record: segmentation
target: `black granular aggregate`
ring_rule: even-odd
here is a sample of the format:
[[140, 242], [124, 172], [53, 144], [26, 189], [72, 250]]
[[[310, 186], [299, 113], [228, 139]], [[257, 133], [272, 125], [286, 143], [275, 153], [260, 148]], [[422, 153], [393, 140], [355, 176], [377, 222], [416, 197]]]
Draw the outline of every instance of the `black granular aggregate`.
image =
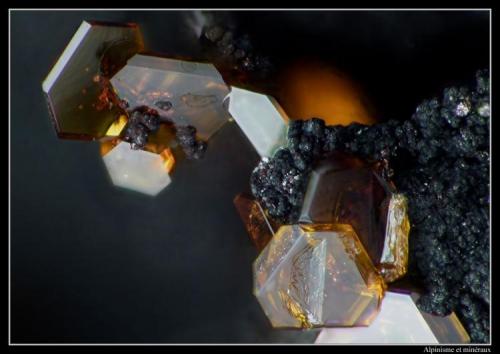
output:
[[[175, 130], [176, 139], [184, 152], [188, 159], [201, 159], [204, 155], [207, 149], [207, 143], [197, 138], [196, 134], [197, 130], [192, 126], [176, 126], [173, 122], [165, 120], [161, 120], [157, 110], [144, 106], [135, 109], [129, 113], [129, 119], [123, 133], [122, 139], [130, 143], [132, 149], [140, 149], [144, 148], [148, 141], [149, 136], [157, 131], [161, 124], [167, 124], [170, 128]], [[170, 102], [166, 101], [159, 101], [154, 104], [159, 108], [165, 110], [169, 110], [172, 106]]]
[[145, 107], [141, 107], [132, 111], [129, 116], [129, 119], [125, 128], [123, 139], [131, 144], [132, 149], [142, 149], [146, 144], [148, 140], [149, 134], [156, 132], [160, 125], [160, 120], [157, 111]]
[[454, 310], [467, 330], [473, 343], [489, 342], [489, 300], [490, 294], [489, 251], [490, 165], [489, 150], [490, 118], [489, 71], [478, 71], [473, 87], [452, 87], [444, 90], [442, 97], [426, 100], [419, 105], [411, 118], [403, 121], [392, 120], [369, 126], [355, 123], [345, 126], [325, 126], [324, 121], [316, 118], [304, 121], [298, 120], [289, 122], [288, 146], [282, 148], [271, 158], [263, 158], [251, 175], [250, 182], [252, 193], [272, 217], [282, 222], [292, 223], [297, 221], [309, 175], [314, 163], [335, 151], [351, 153], [372, 161], [386, 161], [386, 175], [391, 176], [400, 192], [408, 197], [411, 224], [409, 276], [420, 281], [425, 290], [417, 305], [423, 310], [438, 315], [446, 315]]
[[189, 126], [180, 126], [176, 127], [176, 138], [184, 152], [189, 159], [201, 159], [204, 155], [207, 148], [207, 144], [205, 141], [197, 139], [196, 134], [196, 128], [192, 126], [188, 125]]
[[208, 50], [213, 52], [209, 57], [216, 62], [221, 62], [226, 65], [232, 67], [234, 70], [259, 76], [264, 77], [273, 69], [270, 59], [262, 55], [255, 50], [249, 37], [247, 34], [238, 34], [235, 29], [215, 22], [209, 25], [204, 28], [201, 36], [202, 42], [206, 44]]

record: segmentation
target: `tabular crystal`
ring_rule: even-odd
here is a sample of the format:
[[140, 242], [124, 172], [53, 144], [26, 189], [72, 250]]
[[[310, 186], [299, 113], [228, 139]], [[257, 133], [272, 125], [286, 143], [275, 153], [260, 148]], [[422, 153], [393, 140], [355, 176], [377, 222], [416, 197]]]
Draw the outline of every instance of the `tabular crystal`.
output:
[[114, 24], [99, 22], [84, 21], [75, 34], [45, 80], [42, 85], [48, 103], [50, 115], [59, 138], [71, 138], [93, 140], [105, 136], [110, 126], [120, 115], [122, 111], [113, 101], [113, 95], [106, 80], [116, 71], [122, 67], [131, 56], [143, 49], [142, 38], [138, 27], [134, 24]]
[[273, 97], [242, 89], [235, 87], [231, 87], [231, 92], [227, 99], [228, 111], [234, 119], [255, 148], [261, 157], [270, 157], [279, 146], [286, 145], [286, 134], [289, 118]]
[[410, 228], [407, 213], [407, 206], [405, 196], [396, 193], [393, 185], [381, 178], [376, 169], [366, 165], [359, 160], [342, 154], [336, 154], [318, 164], [311, 173], [299, 221], [303, 223], [339, 223], [348, 224], [353, 227], [372, 260], [388, 283], [393, 281], [405, 274], [407, 269], [408, 255], [408, 236]]
[[254, 274], [254, 292], [267, 316], [274, 327], [299, 327], [304, 328], [367, 325], [372, 321], [377, 312], [384, 293], [384, 284], [351, 226], [338, 224], [336, 225], [287, 225], [281, 227], [255, 261], [253, 268]]
[[173, 156], [168, 150], [158, 154], [148, 151], [132, 149], [129, 143], [117, 141], [113, 148], [113, 141], [102, 143], [101, 147], [102, 157], [113, 183], [117, 186], [140, 192], [148, 195], [155, 196], [168, 185], [172, 182], [169, 174], [174, 162]]
[[265, 212], [257, 201], [250, 196], [243, 194], [239, 194], [234, 198], [234, 203], [252, 241], [259, 252], [266, 246], [273, 236], [278, 227], [273, 221], [268, 218]]
[[402, 277], [407, 271], [409, 248], [409, 243], [408, 238], [410, 229], [410, 225], [408, 215], [407, 199], [401, 194], [391, 194], [387, 215], [384, 246], [380, 260], [378, 260], [377, 268], [387, 282], [391, 282]]
[[437, 344], [469, 343], [471, 339], [454, 313], [444, 317], [436, 316], [422, 312], [417, 307], [415, 302], [418, 297], [415, 293], [407, 294], [388, 291], [385, 296], [378, 315], [368, 327], [344, 328], [334, 328], [322, 329], [315, 343], [360, 344], [396, 344], [400, 343]]
[[154, 109], [158, 112], [161, 118], [173, 121], [177, 125], [181, 126], [190, 125], [194, 126], [202, 139], [207, 139], [213, 134], [228, 120], [229, 116], [223, 107], [222, 103], [229, 90], [220, 74], [212, 64], [193, 62], [138, 54], [132, 57], [120, 71], [112, 77], [111, 82], [115, 92], [119, 98], [126, 101], [131, 109], [144, 106]]

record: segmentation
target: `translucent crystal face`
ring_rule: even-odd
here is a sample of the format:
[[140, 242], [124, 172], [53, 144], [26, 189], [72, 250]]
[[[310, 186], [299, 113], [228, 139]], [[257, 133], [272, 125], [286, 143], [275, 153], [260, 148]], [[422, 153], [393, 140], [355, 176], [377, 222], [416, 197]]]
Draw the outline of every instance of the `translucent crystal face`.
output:
[[403, 195], [395, 194], [392, 184], [382, 179], [375, 169], [354, 158], [343, 155], [337, 154], [317, 165], [311, 173], [299, 221], [303, 223], [341, 223], [351, 225], [356, 232], [375, 265], [379, 268], [386, 281], [392, 281], [405, 274], [407, 268], [409, 223], [407, 213], [406, 200]]
[[245, 226], [250, 238], [258, 251], [261, 251], [271, 239], [278, 228], [276, 224], [269, 219], [258, 202], [250, 196], [244, 194], [240, 194], [235, 197], [234, 202], [236, 208]]
[[173, 154], [167, 149], [158, 154], [148, 151], [131, 149], [130, 144], [125, 142], [118, 142], [116, 146], [107, 149], [103, 143], [103, 160], [113, 183], [117, 186], [153, 196], [157, 195], [161, 191], [170, 184], [171, 180], [169, 173], [174, 163]]
[[207, 139], [219, 129], [227, 121], [229, 117], [222, 104], [224, 97], [229, 93], [229, 89], [224, 82], [220, 74], [212, 64], [193, 62], [143, 55], [134, 55], [117, 74], [112, 77], [111, 82], [115, 92], [119, 98], [126, 101], [131, 109], [142, 106], [147, 106], [156, 110], [163, 119], [171, 120], [178, 125], [191, 125], [195, 127], [199, 136], [203, 139]]
[[113, 103], [112, 94], [106, 84], [108, 77], [123, 66], [130, 57], [143, 49], [142, 37], [137, 26], [132, 24], [110, 24], [99, 22], [90, 22], [84, 21], [79, 28], [43, 83], [43, 87], [52, 121], [59, 137], [63, 138], [92, 139], [98, 139], [105, 136], [110, 126], [122, 113], [119, 107]]
[[276, 101], [272, 97], [232, 86], [227, 104], [229, 112], [255, 148], [261, 157], [268, 157], [272, 155], [274, 151], [281, 146], [286, 144], [286, 132], [288, 124], [288, 117], [284, 111]]
[[384, 242], [384, 246], [381, 257], [377, 265], [377, 268], [386, 282], [392, 282], [402, 277], [407, 271], [409, 252], [409, 239], [410, 225], [408, 215], [407, 198], [401, 194], [391, 194], [387, 213], [385, 237]]
[[468, 343], [470, 338], [454, 313], [444, 317], [434, 316], [420, 311], [415, 304], [416, 296], [408, 293], [399, 293], [390, 291], [386, 293], [379, 312], [373, 322], [367, 327], [322, 329], [315, 343], [357, 344], [367, 343], [376, 344], [396, 344], [401, 343], [440, 344]]
[[339, 326], [368, 325], [376, 314], [384, 292], [383, 280], [378, 274], [352, 228], [347, 225], [313, 225], [307, 226], [287, 225], [281, 227], [254, 263], [254, 292], [267, 316], [274, 327], [297, 327], [301, 328]]

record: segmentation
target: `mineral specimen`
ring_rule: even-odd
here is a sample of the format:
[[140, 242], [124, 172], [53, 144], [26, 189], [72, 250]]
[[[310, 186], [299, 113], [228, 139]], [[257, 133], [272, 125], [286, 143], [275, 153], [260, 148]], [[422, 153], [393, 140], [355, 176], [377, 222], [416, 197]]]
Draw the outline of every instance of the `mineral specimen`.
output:
[[[289, 122], [288, 145], [272, 158], [261, 161], [252, 174], [250, 182], [253, 194], [271, 216], [289, 224], [297, 221], [312, 164], [335, 151], [351, 153], [366, 159], [389, 160], [395, 183], [408, 200], [408, 211], [412, 226], [410, 241], [409, 275], [424, 282], [425, 290], [418, 304], [425, 311], [439, 315], [446, 315], [454, 311], [465, 326], [473, 343], [489, 341], [489, 250], [490, 162], [489, 158], [490, 116], [489, 75], [487, 71], [479, 71], [476, 77], [476, 86], [472, 89], [454, 87], [445, 90], [442, 97], [423, 102], [409, 120], [383, 122], [370, 126], [355, 123], [348, 126], [325, 126], [321, 120], [293, 121]], [[296, 182], [292, 188], [282, 188], [292, 174]], [[471, 108], [463, 117], [462, 104]]]
[[254, 292], [264, 311], [274, 327], [291, 327], [300, 328], [367, 325], [371, 323], [377, 312], [384, 293], [384, 282], [375, 269], [371, 261], [352, 228], [347, 225], [335, 224], [337, 225], [286, 225], [281, 227], [255, 261], [253, 268], [254, 272]]
[[315, 343], [358, 344], [408, 344], [412, 343], [419, 344], [459, 344], [471, 342], [469, 336], [454, 313], [444, 317], [428, 314], [419, 310], [414, 301], [419, 297], [416, 293], [401, 293], [390, 291], [386, 292], [379, 312], [371, 324], [366, 327], [342, 328], [326, 328], [322, 330], [317, 338]]
[[114, 144], [109, 142], [103, 144], [101, 148], [104, 162], [113, 183], [117, 186], [153, 196], [157, 195], [163, 189], [172, 181], [169, 175], [175, 161], [169, 149], [162, 151], [159, 155], [153, 152], [141, 150], [133, 150], [128, 142], [116, 141]]
[[223, 108], [222, 103], [229, 90], [218, 71], [210, 64], [171, 59], [144, 55], [134, 55], [120, 71], [111, 78], [111, 83], [118, 97], [126, 102], [131, 109], [145, 106], [156, 110], [161, 120], [173, 122], [175, 126], [194, 126], [201, 138], [206, 140], [220, 128], [227, 120], [229, 116]]
[[281, 146], [285, 144], [286, 140], [286, 132], [288, 125], [288, 118], [286, 114], [275, 99], [269, 96], [235, 87], [231, 87], [231, 92], [226, 100], [227, 107], [229, 112], [239, 126], [260, 155], [264, 157], [269, 157]]
[[42, 84], [55, 130], [60, 138], [73, 138], [90, 140], [104, 137], [110, 126], [123, 113], [120, 107], [116, 104], [113, 92], [108, 84], [108, 79], [119, 69], [123, 66], [130, 57], [143, 49], [142, 37], [136, 24], [115, 24], [91, 21], [83, 21], [79, 28], [54, 66]]
[[130, 113], [123, 137], [124, 140], [130, 143], [132, 149], [140, 149], [144, 148], [148, 140], [149, 134], [156, 132], [159, 128], [160, 124], [159, 116], [157, 111], [144, 106], [135, 109]]
[[302, 207], [299, 222], [304, 223], [337, 223], [348, 224], [353, 227], [373, 262], [381, 272], [386, 282], [393, 281], [406, 273], [408, 257], [408, 243], [409, 225], [405, 197], [395, 193], [394, 186], [379, 175], [378, 170], [365, 164], [361, 160], [344, 154], [334, 153], [333, 155], [319, 162], [315, 166], [310, 174], [309, 181]]

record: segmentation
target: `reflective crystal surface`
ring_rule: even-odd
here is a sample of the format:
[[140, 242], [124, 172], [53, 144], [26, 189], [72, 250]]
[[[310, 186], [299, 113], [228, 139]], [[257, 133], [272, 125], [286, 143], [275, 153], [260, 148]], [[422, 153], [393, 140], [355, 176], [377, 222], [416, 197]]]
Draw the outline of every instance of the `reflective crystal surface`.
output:
[[377, 169], [367, 165], [355, 158], [341, 154], [336, 154], [328, 159], [321, 161], [311, 173], [303, 204], [299, 221], [303, 223], [339, 223], [348, 224], [353, 227], [373, 262], [377, 267], [387, 282], [393, 281], [405, 274], [407, 268], [408, 254], [408, 242], [409, 226], [405, 196], [396, 193], [393, 185], [382, 178]]
[[391, 194], [389, 204], [387, 215], [386, 227], [383, 251], [377, 268], [386, 282], [392, 282], [402, 277], [407, 272], [409, 249], [409, 238], [410, 225], [408, 215], [408, 211], [407, 200], [405, 196], [401, 194]]
[[150, 151], [132, 149], [129, 143], [115, 140], [106, 142], [101, 144], [101, 152], [103, 160], [113, 183], [117, 186], [153, 196], [157, 195], [161, 191], [170, 184], [171, 180], [169, 173], [173, 166], [174, 162], [173, 156], [168, 149], [158, 154]]
[[422, 312], [417, 307], [415, 302], [418, 295], [387, 291], [378, 314], [371, 324], [367, 327], [345, 328], [333, 328], [323, 329], [317, 338], [315, 343], [360, 344], [408, 344], [412, 343], [421, 344], [443, 344], [466, 343], [470, 342], [469, 336], [454, 313], [444, 317], [436, 316]]
[[289, 118], [275, 99], [269, 96], [246, 90], [235, 87], [231, 87], [231, 92], [226, 103], [229, 112], [255, 148], [261, 157], [268, 157], [272, 155], [276, 149], [283, 145], [286, 145], [286, 134]]
[[286, 225], [281, 227], [258, 257], [254, 263], [254, 292], [264, 311], [274, 327], [296, 327], [300, 328], [365, 325], [370, 324], [377, 312], [384, 293], [384, 283], [350, 225], [336, 225]]
[[178, 125], [191, 125], [195, 127], [199, 136], [203, 139], [207, 139], [213, 134], [228, 120], [229, 116], [223, 107], [222, 103], [229, 90], [220, 74], [212, 64], [187, 61], [138, 54], [132, 57], [122, 69], [111, 78], [111, 83], [117, 96], [128, 103], [130, 110], [142, 106], [147, 106], [156, 110], [162, 119], [169, 120]]
[[121, 110], [115, 103], [107, 81], [110, 76], [125, 64], [130, 57], [143, 49], [142, 38], [138, 27], [134, 24], [112, 24], [99, 22], [83, 21], [79, 28], [42, 84], [52, 121], [59, 137], [64, 138], [87, 139], [97, 139], [105, 136], [110, 126], [121, 115]]
[[235, 206], [243, 222], [251, 240], [259, 252], [264, 248], [271, 239], [278, 228], [278, 225], [268, 218], [259, 203], [255, 199], [248, 195], [244, 194], [239, 194], [235, 197], [234, 202]]

